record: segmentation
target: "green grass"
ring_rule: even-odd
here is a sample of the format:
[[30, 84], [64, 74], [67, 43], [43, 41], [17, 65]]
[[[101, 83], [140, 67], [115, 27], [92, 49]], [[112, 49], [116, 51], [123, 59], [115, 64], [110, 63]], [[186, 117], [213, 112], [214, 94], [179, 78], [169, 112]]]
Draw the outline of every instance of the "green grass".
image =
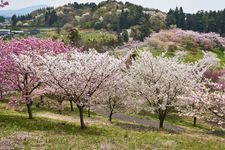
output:
[[220, 66], [224, 66], [225, 62], [225, 58], [224, 51], [222, 51], [222, 50], [218, 48], [214, 48], [213, 50], [212, 48], [212, 52], [214, 52], [220, 60]]
[[[166, 123], [168, 123], [176, 125], [185, 127], [187, 130], [187, 128], [193, 130], [202, 130], [200, 131], [204, 130], [204, 132], [208, 132], [210, 130], [211, 126], [203, 121], [204, 120], [197, 119], [197, 123], [196, 127], [193, 127], [193, 118], [191, 117], [183, 117], [178, 115], [177, 112], [172, 112], [168, 114], [165, 120]], [[158, 120], [158, 118], [157, 114], [153, 114], [149, 112], [142, 110], [144, 111], [139, 112], [138, 114], [134, 114], [136, 117], [137, 115], [141, 117], [141, 118], [150, 119]], [[218, 129], [219, 131], [223, 131], [217, 128], [215, 129]]]
[[188, 63], [195, 62], [203, 58], [203, 52], [201, 48], [198, 48], [193, 51], [186, 51], [187, 54], [186, 54], [184, 58], [184, 62]]
[[[185, 45], [182, 45], [178, 50], [180, 49], [185, 51], [186, 53], [185, 57], [184, 58], [184, 62], [186, 63], [190, 63], [195, 62], [203, 58], [203, 52], [204, 48], [202, 47], [195, 47], [191, 46], [185, 47]], [[224, 49], [219, 47], [215, 47], [210, 50], [208, 50], [216, 54], [217, 57], [220, 61], [220, 63], [218, 67], [221, 68], [225, 65], [225, 58]], [[162, 54], [165, 50], [155, 48], [153, 45], [150, 45], [149, 48], [154, 57]], [[165, 56], [169, 57], [173, 57], [177, 49], [172, 49], [168, 50]]]
[[98, 31], [83, 31], [81, 32], [80, 32], [82, 44], [87, 47], [91, 48], [95, 48], [95, 49], [99, 50], [103, 47], [105, 46], [109, 47], [113, 47], [118, 45], [118, 40], [116, 34], [108, 32]]
[[[108, 123], [106, 118], [97, 115], [93, 112], [91, 119], [87, 119], [85, 114], [85, 122], [96, 121], [99, 123], [88, 124], [88, 128], [82, 131], [79, 126], [79, 122], [73, 122], [63, 121], [64, 117], [77, 119], [78, 117], [77, 111], [71, 113], [67, 107], [64, 113], [59, 120], [57, 119], [37, 116], [41, 113], [45, 114], [46, 113], [55, 114], [55, 111], [48, 111], [45, 109], [34, 109], [34, 113], [35, 119], [31, 120], [27, 119], [27, 115], [26, 112], [16, 112], [12, 110], [3, 109], [5, 104], [0, 103], [0, 143], [8, 139], [13, 143], [20, 143], [20, 145], [10, 144], [19, 149], [22, 145], [22, 149], [30, 149], [34, 148], [45, 149], [54, 149], [58, 150], [65, 149], [129, 149], [177, 149], [177, 150], [184, 149], [225, 149], [225, 139], [223, 138], [211, 135], [201, 132], [190, 132], [192, 131], [177, 134], [166, 132], [168, 131], [156, 131], [146, 127], [119, 121], [112, 123]], [[172, 115], [170, 121], [178, 122], [181, 118], [172, 118]], [[21, 136], [25, 136], [26, 138], [22, 140]], [[182, 125], [187, 125], [186, 123], [182, 123]]]

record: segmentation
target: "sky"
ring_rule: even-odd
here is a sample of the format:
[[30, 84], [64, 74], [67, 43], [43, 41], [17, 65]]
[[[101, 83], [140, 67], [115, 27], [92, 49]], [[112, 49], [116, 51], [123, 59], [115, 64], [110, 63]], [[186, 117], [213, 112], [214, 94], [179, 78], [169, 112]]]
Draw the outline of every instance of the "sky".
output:
[[[182, 6], [185, 12], [190, 13], [194, 13], [198, 11], [199, 10], [223, 10], [225, 7], [225, 0], [120, 0], [124, 2], [126, 1], [130, 1], [129, 2], [141, 5], [145, 7], [151, 8], [155, 8], [163, 11], [168, 12], [169, 9], [172, 8], [174, 9], [177, 6]], [[7, 7], [2, 9], [17, 9], [31, 6], [36, 5], [45, 4], [49, 6], [56, 6], [54, 7], [60, 6], [66, 4], [70, 2], [75, 2], [75, 1], [79, 3], [94, 2], [98, 3], [102, 0], [9, 0], [7, 1], [11, 4]]]

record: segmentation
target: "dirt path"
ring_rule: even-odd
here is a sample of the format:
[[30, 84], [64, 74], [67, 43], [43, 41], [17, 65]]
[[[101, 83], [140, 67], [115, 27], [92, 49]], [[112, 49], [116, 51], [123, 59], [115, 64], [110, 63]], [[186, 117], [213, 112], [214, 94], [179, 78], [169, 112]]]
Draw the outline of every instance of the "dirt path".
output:
[[[80, 121], [79, 117], [78, 116], [74, 117], [76, 116], [67, 116], [53, 113], [47, 112], [39, 112], [34, 115], [37, 117], [50, 119], [66, 122], [75, 123], [79, 123]], [[85, 118], [85, 123], [88, 125], [99, 125], [106, 124], [105, 122], [101, 122], [103, 121], [97, 118], [94, 119], [90, 118]]]
[[[151, 119], [152, 120], [139, 118], [138, 117], [130, 116], [125, 114], [119, 113], [117, 113], [113, 115], [113, 119], [114, 118], [127, 122], [139, 124], [144, 126], [156, 129], [159, 129], [159, 121]], [[169, 130], [167, 131], [179, 132], [183, 132], [185, 129], [179, 126], [173, 125], [166, 123], [164, 123], [164, 129]], [[100, 115], [107, 116], [109, 115], [104, 111], [99, 108], [95, 108], [94, 111], [95, 112]]]

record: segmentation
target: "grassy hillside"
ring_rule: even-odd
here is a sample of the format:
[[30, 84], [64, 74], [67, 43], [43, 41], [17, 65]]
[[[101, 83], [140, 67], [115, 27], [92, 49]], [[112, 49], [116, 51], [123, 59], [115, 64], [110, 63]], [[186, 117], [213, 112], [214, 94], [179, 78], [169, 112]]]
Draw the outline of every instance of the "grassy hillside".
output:
[[[70, 112], [66, 103], [63, 115], [58, 115], [56, 111], [43, 108], [37, 109], [34, 110], [35, 119], [31, 120], [27, 119], [26, 112], [18, 112], [11, 110], [5, 110], [6, 103], [0, 103], [0, 147], [3, 149], [59, 149], [123, 149], [179, 149], [202, 149], [209, 150], [216, 149], [220, 150], [225, 149], [225, 138], [215, 134], [211, 134], [209, 127], [210, 126], [201, 121], [201, 125], [195, 128], [187, 124], [191, 124], [191, 120], [186, 120], [186, 124], [178, 122], [184, 122], [182, 118], [170, 118], [170, 123], [180, 124], [186, 130], [183, 132], [171, 132], [164, 130], [158, 131], [158, 130], [136, 124], [126, 122], [115, 119], [113, 123], [109, 123], [105, 117], [92, 113], [91, 119], [85, 116], [85, 120], [88, 126], [84, 131], [79, 128], [79, 119], [77, 110], [74, 112]], [[155, 116], [150, 117], [151, 118]]]

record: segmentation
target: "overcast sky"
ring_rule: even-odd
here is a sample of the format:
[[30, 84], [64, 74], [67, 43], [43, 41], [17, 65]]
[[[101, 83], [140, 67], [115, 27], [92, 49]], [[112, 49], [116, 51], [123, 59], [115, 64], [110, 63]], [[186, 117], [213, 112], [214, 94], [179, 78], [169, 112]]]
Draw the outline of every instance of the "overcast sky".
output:
[[[152, 8], [156, 8], [163, 11], [167, 12], [170, 8], [174, 8], [173, 9], [177, 6], [182, 6], [185, 11], [186, 12], [193, 13], [198, 11], [199, 10], [221, 10], [225, 8], [225, 0], [122, 0], [123, 2], [127, 1], [144, 6], [145, 7]], [[3, 9], [17, 9], [26, 7], [34, 5], [45, 4], [51, 6], [58, 6], [69, 3], [70, 2], [75, 2], [75, 0], [8, 0], [10, 4], [11, 5]], [[95, 2], [97, 3], [101, 1], [102, 0], [76, 0], [76, 2], [80, 3], [91, 2]]]

